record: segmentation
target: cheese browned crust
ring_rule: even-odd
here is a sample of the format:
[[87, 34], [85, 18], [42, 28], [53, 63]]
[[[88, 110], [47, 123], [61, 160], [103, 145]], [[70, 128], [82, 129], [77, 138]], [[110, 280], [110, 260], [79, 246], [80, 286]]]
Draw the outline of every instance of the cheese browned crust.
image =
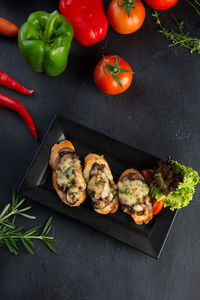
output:
[[87, 184], [87, 191], [92, 200], [93, 205], [94, 209], [97, 213], [103, 214], [114, 213], [117, 211], [119, 203], [118, 201], [117, 188], [116, 184], [114, 182], [112, 174], [109, 166], [107, 162], [104, 157], [96, 154], [88, 154], [85, 158], [83, 173]]
[[149, 194], [149, 188], [144, 179], [141, 173], [136, 170], [132, 168], [124, 171], [121, 175], [117, 184], [118, 188], [118, 192], [119, 200], [121, 204], [123, 211], [131, 216], [135, 222], [135, 223], [139, 225], [145, 223], [147, 224], [153, 217], [151, 200]]
[[71, 142], [67, 140], [64, 140], [59, 143], [54, 145], [51, 150], [50, 161], [49, 159], [49, 164], [53, 170], [52, 179], [54, 188], [62, 201], [66, 204], [70, 206], [78, 206], [85, 200], [86, 196], [86, 185], [84, 177], [83, 178], [81, 163], [75, 152], [75, 150]]

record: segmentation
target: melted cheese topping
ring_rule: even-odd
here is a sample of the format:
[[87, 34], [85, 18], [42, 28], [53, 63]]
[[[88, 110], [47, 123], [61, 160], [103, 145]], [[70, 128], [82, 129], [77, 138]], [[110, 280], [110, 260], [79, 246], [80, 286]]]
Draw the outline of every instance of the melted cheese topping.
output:
[[57, 173], [57, 182], [59, 186], [61, 186], [73, 184], [74, 175], [72, 174], [73, 175], [69, 175], [65, 173]]
[[98, 159], [96, 160], [95, 161], [92, 165], [88, 165], [90, 164], [86, 165], [86, 166], [84, 170], [84, 176], [86, 180], [86, 182], [88, 182], [90, 178], [90, 173], [94, 163], [96, 163], [100, 165], [104, 165], [105, 166], [104, 171], [105, 175], [106, 173], [107, 178], [110, 178], [112, 182], [113, 178], [112, 175], [109, 169], [108, 169], [106, 164], [102, 161], [102, 157], [100, 157], [99, 161]]
[[143, 198], [148, 195], [149, 191], [149, 188], [146, 183], [145, 183], [140, 180], [136, 180], [130, 181], [131, 180], [127, 180], [123, 182], [120, 181], [118, 184], [119, 193], [119, 197], [123, 205], [124, 204], [130, 206], [134, 205], [135, 204], [139, 201], [139, 199]]
[[108, 197], [109, 195], [110, 189], [109, 182], [106, 177], [105, 175], [101, 174], [102, 175], [93, 176], [90, 180], [88, 184], [88, 190], [95, 193], [95, 197], [98, 201], [98, 199], [103, 199]]
[[106, 165], [104, 169], [105, 170], [98, 170], [98, 172], [97, 174], [92, 176], [89, 181], [88, 184], [88, 192], [94, 202], [96, 202], [99, 200], [104, 200], [106, 199], [111, 202], [114, 196], [114, 191], [109, 180], [110, 174], [108, 170], [106, 169]]
[[60, 162], [59, 167], [62, 172], [68, 171], [67, 170], [72, 164], [72, 160], [71, 159], [67, 159], [61, 164]]
[[69, 158], [66, 159], [66, 160], [59, 164], [59, 168], [56, 170], [57, 178], [57, 184], [61, 187], [72, 187], [74, 184], [76, 187], [76, 192], [78, 192], [78, 188], [81, 188], [83, 191], [86, 187], [85, 181], [81, 172], [81, 165], [79, 159], [74, 160]]
[[57, 177], [57, 182], [59, 186], [69, 185], [73, 183], [74, 181], [74, 174], [73, 176], [72, 172], [74, 168], [72, 165], [72, 160], [70, 159], [68, 159], [63, 162], [63, 163], [59, 165], [59, 169], [57, 171], [56, 169]]

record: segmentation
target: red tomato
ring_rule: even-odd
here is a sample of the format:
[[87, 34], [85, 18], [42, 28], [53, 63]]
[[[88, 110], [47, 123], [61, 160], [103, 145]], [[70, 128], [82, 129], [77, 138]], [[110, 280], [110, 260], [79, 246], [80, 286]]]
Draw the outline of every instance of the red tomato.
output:
[[123, 59], [120, 57], [116, 55], [109, 55], [100, 60], [100, 61], [96, 66], [94, 70], [94, 80], [98, 88], [102, 91], [107, 94], [111, 94], [112, 95], [121, 93], [128, 89], [131, 83], [133, 78], [133, 74], [132, 69], [128, 63]]
[[[145, 9], [141, 1], [139, 0], [119, 0], [119, 6], [118, 4], [118, 0], [112, 0], [108, 8], [107, 17], [108, 15], [108, 20], [112, 28], [117, 32], [123, 34], [129, 34], [134, 32], [138, 30], [142, 25], [144, 21], [145, 17]], [[135, 5], [136, 7], [131, 8], [131, 5]], [[127, 8], [123, 7], [126, 6]]]
[[158, 202], [154, 197], [152, 200], [152, 205], [153, 215], [155, 215], [159, 213], [163, 207], [163, 200], [159, 200]]
[[146, 170], [142, 170], [141, 172], [148, 186], [149, 185], [150, 185], [153, 179], [153, 175], [151, 171], [147, 169]]
[[170, 8], [175, 5], [178, 1], [179, 0], [145, 0], [146, 3], [152, 8], [158, 10], [165, 10]]

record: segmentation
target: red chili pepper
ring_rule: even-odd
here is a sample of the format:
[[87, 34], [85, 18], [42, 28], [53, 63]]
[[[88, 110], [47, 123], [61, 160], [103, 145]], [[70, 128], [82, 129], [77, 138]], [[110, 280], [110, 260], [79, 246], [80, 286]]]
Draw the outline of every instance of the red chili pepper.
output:
[[2, 93], [0, 93], [0, 107], [5, 107], [15, 111], [21, 116], [28, 127], [32, 134], [35, 139], [38, 139], [38, 137], [36, 129], [33, 121], [31, 117], [25, 108], [21, 103], [14, 99]]
[[74, 35], [76, 39], [81, 45], [85, 46], [89, 46], [95, 44], [100, 41], [104, 39], [106, 35], [108, 26], [108, 22], [106, 16], [104, 12], [103, 1], [101, 0], [60, 0], [59, 7], [61, 14], [72, 24], [74, 31]]
[[32, 90], [29, 90], [27, 89], [18, 82], [0, 70], [0, 84], [11, 89], [23, 94], [28, 95], [33, 93], [34, 92], [33, 88]]

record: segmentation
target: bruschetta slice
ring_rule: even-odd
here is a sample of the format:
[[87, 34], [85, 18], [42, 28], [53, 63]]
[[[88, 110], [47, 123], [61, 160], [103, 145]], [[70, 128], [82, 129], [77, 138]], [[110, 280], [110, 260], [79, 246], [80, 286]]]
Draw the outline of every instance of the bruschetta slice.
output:
[[136, 224], [143, 224], [143, 222], [147, 224], [153, 217], [151, 200], [149, 194], [149, 188], [145, 181], [145, 180], [141, 173], [133, 168], [124, 171], [121, 175], [117, 184], [118, 188], [118, 195], [123, 211], [128, 214], [132, 217]]
[[78, 157], [75, 152], [75, 150], [71, 142], [67, 140], [64, 140], [57, 144], [52, 147], [51, 152], [49, 163], [53, 171], [52, 177], [53, 185], [57, 193], [62, 201], [66, 204], [70, 206], [78, 206], [85, 200], [86, 196], [86, 183], [82, 173], [81, 163]]
[[96, 154], [88, 154], [85, 158], [83, 173], [86, 181], [87, 187], [87, 191], [92, 201], [94, 209], [97, 213], [104, 214], [113, 213], [117, 211], [119, 203], [118, 198], [117, 190], [117, 186], [114, 182], [112, 174], [109, 166], [107, 162], [104, 157]]

